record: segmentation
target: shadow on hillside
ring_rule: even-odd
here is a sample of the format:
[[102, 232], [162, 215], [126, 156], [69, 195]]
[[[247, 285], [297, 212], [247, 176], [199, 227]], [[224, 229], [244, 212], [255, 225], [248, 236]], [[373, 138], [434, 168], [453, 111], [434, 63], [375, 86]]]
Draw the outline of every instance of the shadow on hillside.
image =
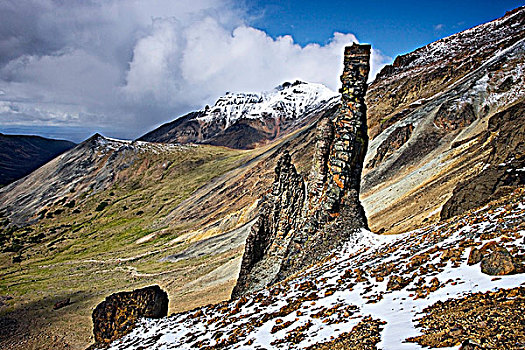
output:
[[[53, 297], [44, 298], [35, 302], [23, 304], [18, 299], [19, 306], [10, 307], [18, 301], [14, 299], [9, 300], [0, 309], [0, 349], [54, 349], [58, 350], [67, 349], [85, 349], [92, 340], [91, 309], [90, 303], [95, 297], [93, 293], [80, 292], [58, 294]], [[58, 309], [54, 309], [55, 305], [69, 299], [70, 303]]]

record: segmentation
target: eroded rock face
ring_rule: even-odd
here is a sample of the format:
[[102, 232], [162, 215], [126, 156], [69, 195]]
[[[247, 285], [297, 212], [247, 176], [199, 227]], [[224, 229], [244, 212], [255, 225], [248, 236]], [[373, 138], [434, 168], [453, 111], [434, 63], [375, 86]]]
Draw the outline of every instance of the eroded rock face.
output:
[[304, 180], [297, 172], [291, 161], [291, 157], [286, 150], [279, 160], [275, 170], [275, 178], [272, 190], [264, 199], [259, 211], [259, 215], [247, 239], [240, 274], [232, 295], [237, 296], [242, 295], [244, 291], [260, 289], [275, 280], [286, 254], [286, 250], [292, 239], [299, 220], [304, 199]]
[[103, 346], [108, 344], [112, 341], [121, 337], [133, 329], [138, 319], [143, 317], [148, 318], [159, 318], [167, 316], [168, 306], [168, 298], [167, 293], [158, 286], [154, 285], [129, 292], [121, 292], [110, 295], [94, 309], [92, 316], [94, 337], [97, 346]]
[[471, 209], [478, 207], [512, 192], [517, 187], [525, 184], [525, 174], [522, 170], [525, 166], [525, 142], [525, 102], [520, 102], [496, 114], [489, 119], [488, 128], [482, 141], [490, 151], [485, 161], [486, 166], [476, 175], [461, 182], [456, 186], [451, 197], [444, 205], [440, 214], [442, 219], [447, 219]]
[[316, 147], [311, 171], [305, 181], [292, 164], [290, 155], [285, 151], [278, 162], [272, 192], [263, 198], [259, 211], [259, 216], [247, 240], [239, 277], [232, 294], [234, 298], [282, 280], [321, 258], [331, 250], [336, 248], [357, 229], [367, 227], [367, 218], [359, 200], [360, 182], [364, 159], [368, 144], [365, 97], [369, 70], [370, 45], [354, 45], [345, 49], [344, 71], [341, 77], [342, 89], [341, 107], [333, 116], [324, 118], [318, 122]]
[[459, 104], [454, 101], [449, 101], [441, 105], [434, 118], [434, 122], [436, 126], [448, 132], [467, 126], [474, 122], [476, 119], [476, 115], [474, 110], [472, 104], [464, 102]]
[[412, 124], [410, 124], [397, 128], [385, 139], [378, 148], [376, 154], [372, 160], [367, 164], [366, 168], [373, 168], [380, 164], [408, 141], [411, 135], [414, 128]]

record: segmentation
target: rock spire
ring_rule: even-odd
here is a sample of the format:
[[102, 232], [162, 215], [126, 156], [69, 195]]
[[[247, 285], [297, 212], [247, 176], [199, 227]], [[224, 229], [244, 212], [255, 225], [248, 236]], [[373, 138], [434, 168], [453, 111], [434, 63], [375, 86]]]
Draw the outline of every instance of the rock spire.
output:
[[287, 151], [282, 154], [275, 169], [275, 178], [271, 192], [262, 199], [257, 220], [248, 236], [238, 281], [232, 293], [232, 298], [238, 297], [248, 292], [257, 290], [282, 280], [325, 256], [328, 252], [340, 246], [355, 230], [367, 227], [367, 219], [363, 208], [359, 200], [360, 182], [364, 159], [368, 143], [365, 97], [369, 70], [370, 46], [354, 44], [345, 48], [344, 59], [344, 70], [341, 76], [341, 107], [332, 117], [321, 119], [318, 123], [316, 136], [317, 140], [312, 168], [306, 179], [297, 172]]

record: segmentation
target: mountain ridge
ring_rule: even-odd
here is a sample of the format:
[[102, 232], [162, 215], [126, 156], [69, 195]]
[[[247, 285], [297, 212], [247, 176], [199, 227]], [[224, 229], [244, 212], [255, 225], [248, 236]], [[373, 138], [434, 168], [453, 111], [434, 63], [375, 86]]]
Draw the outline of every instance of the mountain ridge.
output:
[[38, 136], [28, 135], [7, 135], [0, 133], [0, 186], [4, 186], [25, 176], [52, 159], [75, 146], [75, 143], [68, 141], [51, 139]]
[[207, 106], [202, 110], [189, 113], [177, 119], [149, 132], [137, 139], [143, 141], [173, 143], [201, 143], [243, 149], [251, 149], [265, 144], [286, 135], [311, 122], [320, 111], [326, 110], [337, 104], [336, 98], [337, 94], [320, 84], [308, 83], [297, 80], [292, 83], [286, 82], [270, 91], [259, 93], [228, 93], [217, 100], [213, 106]]

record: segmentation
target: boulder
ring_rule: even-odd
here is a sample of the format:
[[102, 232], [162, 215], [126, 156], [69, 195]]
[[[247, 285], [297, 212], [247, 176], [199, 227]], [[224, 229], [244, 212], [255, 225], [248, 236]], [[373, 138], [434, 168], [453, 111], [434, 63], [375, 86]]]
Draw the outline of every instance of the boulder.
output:
[[168, 308], [168, 298], [167, 293], [158, 286], [154, 285], [129, 292], [121, 292], [110, 295], [94, 309], [92, 316], [93, 324], [93, 330], [95, 341], [98, 346], [104, 346], [128, 333], [133, 329], [139, 318], [159, 318], [167, 316]]
[[512, 273], [515, 269], [511, 254], [504, 248], [498, 246], [481, 261], [481, 271], [486, 274], [491, 275], [506, 275]]
[[483, 259], [483, 255], [481, 250], [480, 250], [475, 247], [473, 247], [469, 255], [467, 263], [469, 265], [474, 265], [478, 263]]
[[514, 264], [512, 256], [506, 248], [494, 241], [490, 241], [484, 245], [479, 249], [473, 247], [469, 255], [467, 265], [473, 265], [481, 262], [481, 271], [486, 274], [491, 275], [506, 275], [515, 271], [518, 267]]

